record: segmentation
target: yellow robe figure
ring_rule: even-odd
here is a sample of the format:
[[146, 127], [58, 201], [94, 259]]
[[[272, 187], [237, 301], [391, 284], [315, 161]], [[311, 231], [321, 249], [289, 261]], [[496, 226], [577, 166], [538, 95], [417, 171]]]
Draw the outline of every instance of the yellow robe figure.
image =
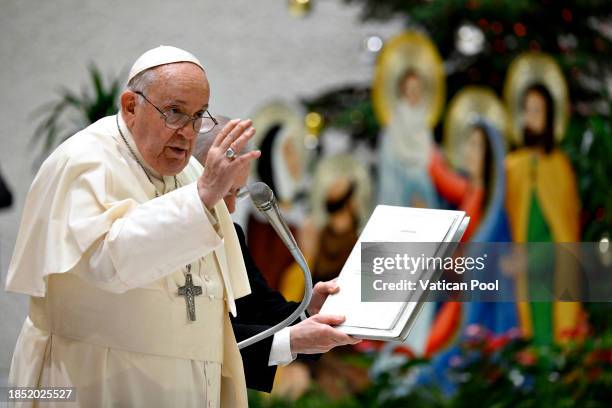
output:
[[[507, 156], [506, 163], [507, 185], [506, 204], [513, 241], [520, 243], [527, 242], [531, 227], [539, 222], [536, 218], [543, 218], [543, 227], [548, 229], [553, 242], [576, 242], [580, 241], [579, 211], [580, 207], [574, 172], [566, 155], [558, 149], [554, 149], [550, 154], [540, 153], [530, 148], [521, 148]], [[580, 304], [576, 302], [553, 302], [552, 307], [552, 329], [556, 340], [561, 340], [578, 325], [581, 314]], [[531, 338], [534, 334], [534, 317], [527, 302], [519, 302], [519, 316], [524, 334]], [[554, 268], [555, 284], [559, 284], [559, 277], [563, 275], [566, 285], [572, 271], [564, 268], [572, 268], [571, 263], [564, 263], [557, 259]], [[527, 286], [523, 273], [518, 283], [518, 290], [523, 292], [518, 299], [525, 299]]]
[[[9, 386], [36, 387], [76, 387], [76, 402], [48, 402], [44, 406], [88, 407], [246, 407], [247, 399], [243, 365], [227, 312], [236, 313], [234, 300], [249, 293], [250, 289], [239, 242], [226, 206], [221, 199], [212, 212], [205, 209], [198, 196], [196, 182], [203, 170], [195, 158], [175, 177], [153, 177], [150, 182], [128, 148], [127, 142], [144, 163], [122, 118], [113, 116], [100, 120], [64, 142], [43, 164], [28, 194], [6, 285], [7, 290], [30, 295], [30, 309], [15, 347], [9, 379]], [[186, 281], [185, 272], [187, 263], [191, 265], [193, 284], [202, 287], [203, 294], [195, 298], [196, 321], [188, 320], [185, 300], [177, 291]]]

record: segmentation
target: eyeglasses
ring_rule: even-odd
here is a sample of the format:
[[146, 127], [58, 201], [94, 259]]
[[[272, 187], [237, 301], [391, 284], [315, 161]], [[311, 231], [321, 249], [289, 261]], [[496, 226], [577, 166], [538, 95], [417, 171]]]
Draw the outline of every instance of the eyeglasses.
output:
[[199, 133], [209, 133], [219, 122], [212, 116], [208, 110], [203, 111], [194, 117], [181, 112], [174, 108], [171, 108], [163, 111], [154, 104], [140, 91], [133, 91], [137, 94], [141, 96], [160, 113], [165, 122], [166, 127], [174, 130], [182, 128], [190, 122], [192, 122], [193, 130]]

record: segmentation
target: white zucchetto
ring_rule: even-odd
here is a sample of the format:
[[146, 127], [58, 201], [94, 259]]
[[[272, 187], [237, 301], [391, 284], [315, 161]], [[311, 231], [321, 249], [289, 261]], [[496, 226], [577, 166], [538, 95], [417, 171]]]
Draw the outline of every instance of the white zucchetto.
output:
[[190, 62], [195, 64], [204, 70], [203, 66], [197, 58], [192, 54], [186, 51], [176, 47], [161, 45], [161, 46], [151, 49], [142, 54], [134, 63], [130, 71], [128, 78], [128, 82], [134, 77], [147, 69], [162, 65], [181, 62]]

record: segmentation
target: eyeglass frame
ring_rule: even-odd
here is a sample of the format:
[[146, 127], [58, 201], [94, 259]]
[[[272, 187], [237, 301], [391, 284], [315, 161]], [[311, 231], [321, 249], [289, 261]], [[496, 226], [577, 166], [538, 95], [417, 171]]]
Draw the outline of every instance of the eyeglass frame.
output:
[[175, 128], [171, 127], [168, 123], [168, 115], [163, 111], [159, 108], [146, 97], [143, 92], [139, 91], [131, 90], [136, 94], [142, 96], [146, 102], [147, 102], [157, 110], [164, 119], [164, 125], [170, 129], [175, 130], [182, 128], [190, 122], [192, 123], [192, 127], [196, 133], [204, 134], [208, 133], [214, 129], [214, 127], [218, 125], [218, 121], [212, 116], [210, 112], [206, 108], [202, 113], [202, 115], [207, 114], [209, 118], [213, 121], [213, 126], [207, 131], [203, 132], [195, 128], [195, 121], [200, 119], [204, 119], [204, 116], [199, 116], [193, 117], [182, 112], [177, 112], [180, 114], [190, 119], [181, 126]]

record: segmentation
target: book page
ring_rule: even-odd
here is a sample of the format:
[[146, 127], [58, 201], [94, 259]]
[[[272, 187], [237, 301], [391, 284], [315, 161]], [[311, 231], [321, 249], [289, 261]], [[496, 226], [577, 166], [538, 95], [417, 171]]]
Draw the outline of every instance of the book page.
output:
[[[373, 212], [343, 268], [338, 279], [340, 290], [336, 295], [329, 296], [322, 308], [320, 313], [331, 314], [338, 314], [346, 316], [345, 326], [363, 327], [387, 330], [393, 327], [406, 304], [405, 302], [361, 302], [361, 242], [442, 242], [457, 219], [464, 214], [459, 211], [421, 209], [406, 207], [385, 206], [379, 205]], [[433, 256], [433, 252], [426, 255]]]

